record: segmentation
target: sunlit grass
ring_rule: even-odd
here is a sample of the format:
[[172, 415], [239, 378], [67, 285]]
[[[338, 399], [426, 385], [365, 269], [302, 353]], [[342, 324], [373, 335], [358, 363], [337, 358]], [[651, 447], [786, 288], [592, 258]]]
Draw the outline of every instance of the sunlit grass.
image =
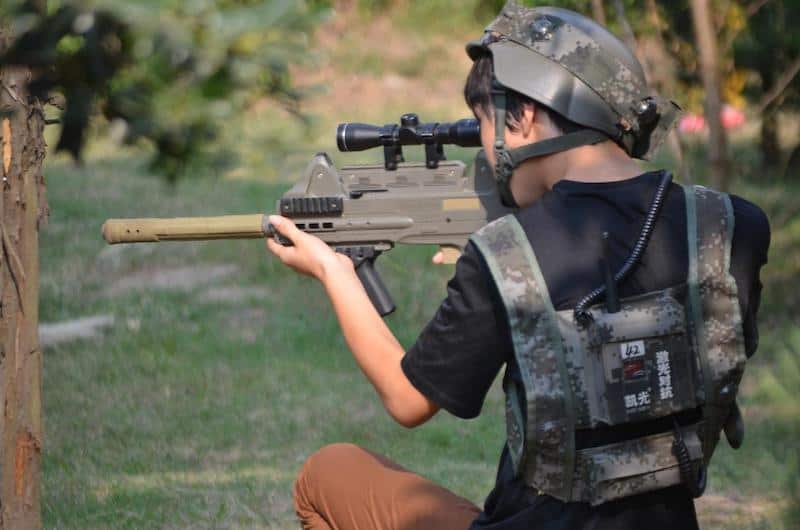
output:
[[[45, 352], [45, 405], [44, 514], [47, 528], [148, 528], [181, 527], [294, 528], [290, 496], [292, 478], [306, 456], [326, 443], [349, 440], [386, 454], [480, 503], [493, 484], [496, 463], [503, 440], [501, 392], [494, 387], [480, 419], [465, 423], [441, 413], [432, 423], [412, 432], [393, 425], [347, 352], [320, 286], [292, 273], [268, 257], [260, 241], [170, 244], [107, 247], [98, 236], [101, 222], [111, 216], [224, 214], [269, 211], [285, 185], [200, 178], [182, 181], [174, 190], [146, 174], [141, 161], [125, 156], [92, 161], [82, 169], [57, 161], [48, 166], [52, 218], [42, 233], [42, 320], [53, 321], [100, 313], [114, 313], [118, 325], [103, 338], [56, 347]], [[768, 308], [762, 315], [761, 347], [744, 377], [742, 403], [748, 426], [745, 447], [735, 452], [721, 442], [711, 470], [710, 496], [697, 505], [708, 528], [788, 528], [796, 484], [800, 406], [794, 396], [800, 385], [800, 338], [789, 316]], [[408, 248], [390, 252], [379, 266], [400, 308], [388, 321], [403, 343], [408, 346], [439, 304], [450, 269], [427, 266], [432, 249]], [[234, 275], [186, 289], [139, 289], [110, 295], [107, 288], [120, 278], [146, 269], [235, 264]], [[255, 295], [225, 300], [207, 296], [212, 289], [253, 286]], [[789, 266], [780, 255], [772, 255], [764, 277]], [[768, 208], [785, 208], [779, 195], [763, 189]], [[777, 289], [767, 281], [766, 297]]]

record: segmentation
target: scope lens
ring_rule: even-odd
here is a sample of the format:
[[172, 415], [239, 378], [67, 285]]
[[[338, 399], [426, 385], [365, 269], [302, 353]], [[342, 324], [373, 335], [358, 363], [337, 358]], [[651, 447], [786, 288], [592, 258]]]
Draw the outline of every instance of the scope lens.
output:
[[381, 128], [373, 125], [358, 123], [342, 123], [337, 128], [337, 146], [339, 150], [343, 152], [354, 151], [360, 151], [380, 146], [382, 145], [381, 134]]

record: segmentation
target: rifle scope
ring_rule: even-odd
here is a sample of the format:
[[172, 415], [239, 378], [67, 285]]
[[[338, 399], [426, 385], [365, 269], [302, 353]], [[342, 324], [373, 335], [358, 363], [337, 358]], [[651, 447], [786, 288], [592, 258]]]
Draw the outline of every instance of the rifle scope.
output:
[[445, 159], [442, 147], [445, 143], [466, 147], [481, 147], [479, 122], [474, 119], [464, 119], [449, 123], [429, 123], [421, 124], [417, 115], [412, 113], [401, 116], [400, 124], [389, 124], [381, 126], [359, 123], [342, 123], [337, 126], [337, 145], [339, 150], [343, 152], [359, 151], [384, 146], [385, 164], [387, 170], [397, 169], [397, 163], [404, 161], [402, 154], [402, 145], [424, 145], [426, 150], [426, 163], [429, 168], [437, 167], [439, 161]]

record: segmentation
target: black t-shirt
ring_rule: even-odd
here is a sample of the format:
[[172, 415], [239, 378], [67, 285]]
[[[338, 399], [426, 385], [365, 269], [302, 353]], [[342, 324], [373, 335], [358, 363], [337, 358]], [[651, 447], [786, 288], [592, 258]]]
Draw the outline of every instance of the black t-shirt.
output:
[[[503, 364], [507, 365], [505, 377], [519, 378], [505, 311], [489, 271], [476, 248], [470, 243], [456, 265], [455, 275], [448, 284], [447, 297], [402, 361], [403, 370], [414, 386], [435, 403], [460, 418], [474, 418], [480, 413], [485, 396]], [[612, 270], [618, 270], [632, 250], [661, 175], [659, 171], [622, 181], [603, 183], [559, 182], [534, 204], [515, 213], [533, 247], [556, 310], [572, 308], [580, 298], [602, 283], [599, 261], [603, 231], [609, 233]], [[502, 450], [495, 488], [487, 498], [482, 512], [472, 525], [472, 529], [554, 529], [697, 528], [693, 501], [685, 488], [678, 486], [614, 501], [593, 508], [585, 503], [565, 503], [546, 495], [538, 495], [514, 475], [506, 449]], [[638, 266], [619, 288], [619, 296], [626, 297], [685, 283], [688, 267], [685, 202], [682, 187], [671, 184], [649, 244]], [[731, 195], [735, 219], [731, 271], [736, 280], [744, 324], [745, 344], [748, 357], [755, 352], [758, 340], [756, 317], [761, 292], [760, 269], [766, 262], [770, 235], [767, 217], [756, 205]], [[578, 433], [577, 446], [596, 443]]]

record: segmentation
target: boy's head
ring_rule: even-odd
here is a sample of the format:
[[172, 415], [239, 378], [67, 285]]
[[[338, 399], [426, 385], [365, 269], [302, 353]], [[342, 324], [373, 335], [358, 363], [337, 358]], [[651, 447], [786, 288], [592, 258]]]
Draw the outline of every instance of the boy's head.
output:
[[[467, 104], [478, 119], [484, 118], [493, 118], [494, 112], [493, 108], [492, 93], [495, 78], [492, 55], [486, 51], [477, 53], [464, 87], [464, 96]], [[523, 115], [523, 111], [526, 106], [534, 107], [544, 114], [555, 132], [565, 134], [586, 128], [573, 122], [554, 111], [536, 102], [532, 98], [513, 90], [506, 90], [506, 126], [514, 131], [518, 127]]]
[[[515, 203], [507, 187], [513, 170], [526, 160], [608, 140], [614, 141], [632, 158], [647, 158], [668, 132], [679, 111], [677, 105], [649, 92], [643, 70], [635, 56], [623, 43], [595, 21], [572, 11], [551, 7], [525, 8], [510, 0], [496, 19], [489, 24], [482, 39], [467, 45], [467, 52], [474, 62], [464, 89], [465, 99], [483, 125], [494, 124], [493, 131], [481, 130], [487, 137], [492, 133], [497, 177], [501, 195], [509, 206]], [[525, 109], [531, 109], [545, 134], [532, 137], [546, 140], [523, 146], [505, 145], [505, 126], [513, 131], [525, 114]]]

